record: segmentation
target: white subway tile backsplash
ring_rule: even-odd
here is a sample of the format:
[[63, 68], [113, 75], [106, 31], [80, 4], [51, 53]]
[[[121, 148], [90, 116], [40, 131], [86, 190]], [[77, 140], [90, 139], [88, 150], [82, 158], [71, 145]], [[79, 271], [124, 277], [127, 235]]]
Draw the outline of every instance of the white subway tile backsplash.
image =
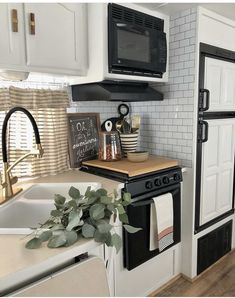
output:
[[190, 30], [191, 26], [190, 25], [192, 24], [188, 23], [184, 23], [181, 25], [180, 26], [179, 30], [180, 28], [180, 32], [184, 32], [188, 30]]
[[[182, 165], [192, 167], [193, 125], [194, 95], [195, 73], [195, 57], [196, 13], [196, 9], [188, 9], [170, 17], [170, 39], [171, 41], [169, 45], [170, 49], [169, 68], [169, 83], [162, 85], [154, 84], [154, 88], [164, 93], [164, 102], [152, 102], [147, 104], [152, 108], [155, 107], [155, 113], [147, 114], [142, 114], [143, 122], [145, 117], [148, 119], [144, 131], [140, 131], [140, 135], [151, 135], [151, 140], [144, 144], [141, 144], [140, 148], [148, 150], [152, 153], [179, 159]], [[143, 107], [137, 103], [131, 103], [132, 109], [136, 113], [140, 113]], [[155, 119], [155, 130], [152, 135], [152, 126], [149, 117]]]
[[174, 27], [177, 26], [185, 24], [186, 21], [185, 17], [181, 17], [177, 19], [174, 21]]

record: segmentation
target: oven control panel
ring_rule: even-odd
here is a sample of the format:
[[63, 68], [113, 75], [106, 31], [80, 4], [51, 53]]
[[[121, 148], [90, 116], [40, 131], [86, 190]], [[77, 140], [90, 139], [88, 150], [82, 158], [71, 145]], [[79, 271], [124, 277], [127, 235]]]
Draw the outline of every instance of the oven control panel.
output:
[[133, 196], [142, 194], [158, 190], [178, 183], [182, 181], [182, 175], [181, 168], [176, 167], [178, 168], [173, 168], [169, 170], [161, 171], [140, 177], [139, 177], [135, 180], [127, 182], [126, 185], [126, 191], [130, 192]]

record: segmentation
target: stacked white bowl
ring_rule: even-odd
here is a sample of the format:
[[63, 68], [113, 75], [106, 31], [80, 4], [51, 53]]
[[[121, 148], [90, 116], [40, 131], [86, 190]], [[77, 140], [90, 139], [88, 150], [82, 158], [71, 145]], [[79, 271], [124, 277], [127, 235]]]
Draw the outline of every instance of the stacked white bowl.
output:
[[125, 133], [120, 133], [120, 138], [121, 142], [122, 150], [125, 155], [128, 153], [126, 152], [135, 152], [137, 147], [138, 139], [138, 132], [134, 133], [130, 133], [124, 134]]

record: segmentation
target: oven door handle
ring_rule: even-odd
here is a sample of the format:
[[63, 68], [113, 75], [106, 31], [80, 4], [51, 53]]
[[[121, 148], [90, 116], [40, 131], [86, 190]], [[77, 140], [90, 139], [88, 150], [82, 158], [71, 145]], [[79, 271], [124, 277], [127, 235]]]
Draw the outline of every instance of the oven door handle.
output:
[[[131, 203], [131, 206], [134, 207], [139, 207], [143, 206], [150, 205], [154, 202], [153, 199], [150, 199], [146, 200], [142, 200]], [[172, 198], [173, 197], [178, 193], [179, 189], [176, 189], [170, 192], [172, 194]]]
[[131, 204], [132, 207], [139, 207], [149, 205], [153, 203], [153, 200], [151, 199], [149, 200], [143, 200], [145, 201], [142, 200]]

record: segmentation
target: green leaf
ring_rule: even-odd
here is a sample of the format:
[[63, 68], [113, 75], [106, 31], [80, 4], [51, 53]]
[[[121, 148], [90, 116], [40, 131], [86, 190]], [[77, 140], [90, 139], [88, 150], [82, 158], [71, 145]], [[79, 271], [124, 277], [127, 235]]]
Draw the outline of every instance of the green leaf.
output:
[[69, 222], [66, 228], [67, 231], [71, 231], [74, 227], [79, 226], [83, 224], [83, 221], [81, 221], [82, 214], [82, 210], [81, 209], [77, 211], [72, 210], [69, 215]]
[[91, 186], [89, 186], [86, 191], [85, 194], [86, 197], [89, 196], [91, 190]]
[[122, 246], [122, 241], [120, 236], [119, 235], [115, 233], [115, 235], [114, 233], [111, 237], [111, 241], [112, 247], [113, 245], [116, 249], [116, 252], [117, 254]]
[[100, 202], [103, 204], [108, 205], [112, 203], [112, 198], [111, 198], [107, 196], [101, 196], [100, 198]]
[[105, 209], [105, 217], [109, 219], [110, 219], [111, 215], [114, 213], [112, 212], [107, 209]]
[[69, 190], [69, 196], [73, 199], [80, 199], [81, 196], [80, 191], [76, 188], [72, 186]]
[[115, 208], [114, 204], [108, 204], [107, 207], [108, 210], [112, 212], [115, 212]]
[[87, 205], [91, 205], [95, 203], [98, 199], [98, 197], [96, 196], [91, 195], [86, 203]]
[[25, 247], [28, 249], [36, 249], [40, 247], [42, 243], [42, 240], [37, 237], [35, 237], [33, 238], [26, 243]]
[[54, 200], [57, 205], [63, 205], [65, 202], [66, 200], [67, 199], [59, 194], [55, 194], [54, 196]]
[[88, 238], [92, 238], [94, 235], [96, 229], [92, 225], [85, 223], [82, 228], [82, 233], [83, 237]]
[[114, 198], [117, 199], [118, 197], [118, 193], [116, 189], [114, 189], [113, 194], [114, 194]]
[[43, 225], [42, 223], [41, 229], [42, 227], [44, 229], [45, 227], [45, 229], [53, 227], [55, 224], [55, 222], [51, 220], [46, 221]]
[[135, 233], [141, 230], [142, 230], [142, 228], [138, 228], [128, 225], [123, 225], [123, 226], [126, 230], [128, 233]]
[[123, 194], [123, 199], [126, 204], [124, 205], [128, 204], [128, 206], [131, 202], [131, 194], [126, 192], [126, 193]]
[[96, 193], [98, 197], [107, 196], [107, 190], [106, 190], [102, 188], [101, 188], [97, 190]]
[[117, 206], [117, 207], [119, 214], [125, 214], [126, 212], [122, 205], [121, 205]]
[[52, 232], [50, 231], [46, 231], [42, 232], [39, 236], [40, 240], [43, 242], [48, 241], [51, 236], [52, 238]]
[[59, 217], [63, 215], [63, 212], [59, 210], [52, 210], [50, 214], [51, 216], [55, 217]]
[[77, 207], [77, 202], [76, 201], [78, 200], [73, 200], [75, 199], [68, 201], [67, 204], [68, 206], [73, 208], [74, 209], [78, 208]]
[[47, 246], [50, 248], [55, 248], [63, 246], [66, 244], [67, 240], [64, 232], [63, 232], [59, 235], [52, 236], [48, 242]]
[[58, 204], [56, 203], [54, 204], [57, 210], [63, 210], [64, 206], [64, 204]]
[[94, 204], [94, 205], [90, 207], [89, 212], [90, 215], [93, 219], [98, 220], [96, 219], [101, 219], [105, 216], [104, 209], [104, 205], [102, 204]]
[[112, 225], [111, 225], [107, 223], [103, 223], [98, 225], [97, 224], [98, 231], [101, 233], [107, 233], [112, 229]]
[[110, 232], [108, 232], [107, 237], [105, 241], [105, 243], [108, 247], [112, 246], [112, 236]]
[[52, 231], [63, 230], [66, 228], [61, 224], [55, 224], [51, 229]]
[[101, 243], [105, 243], [108, 237], [108, 233], [104, 234], [106, 233], [100, 233], [97, 229], [94, 234], [94, 240], [97, 242]]
[[128, 225], [129, 222], [127, 214], [119, 214], [119, 220], [123, 223], [127, 223]]
[[78, 239], [78, 236], [76, 232], [74, 231], [65, 231], [66, 242], [65, 246], [67, 246], [65, 247], [73, 245]]

